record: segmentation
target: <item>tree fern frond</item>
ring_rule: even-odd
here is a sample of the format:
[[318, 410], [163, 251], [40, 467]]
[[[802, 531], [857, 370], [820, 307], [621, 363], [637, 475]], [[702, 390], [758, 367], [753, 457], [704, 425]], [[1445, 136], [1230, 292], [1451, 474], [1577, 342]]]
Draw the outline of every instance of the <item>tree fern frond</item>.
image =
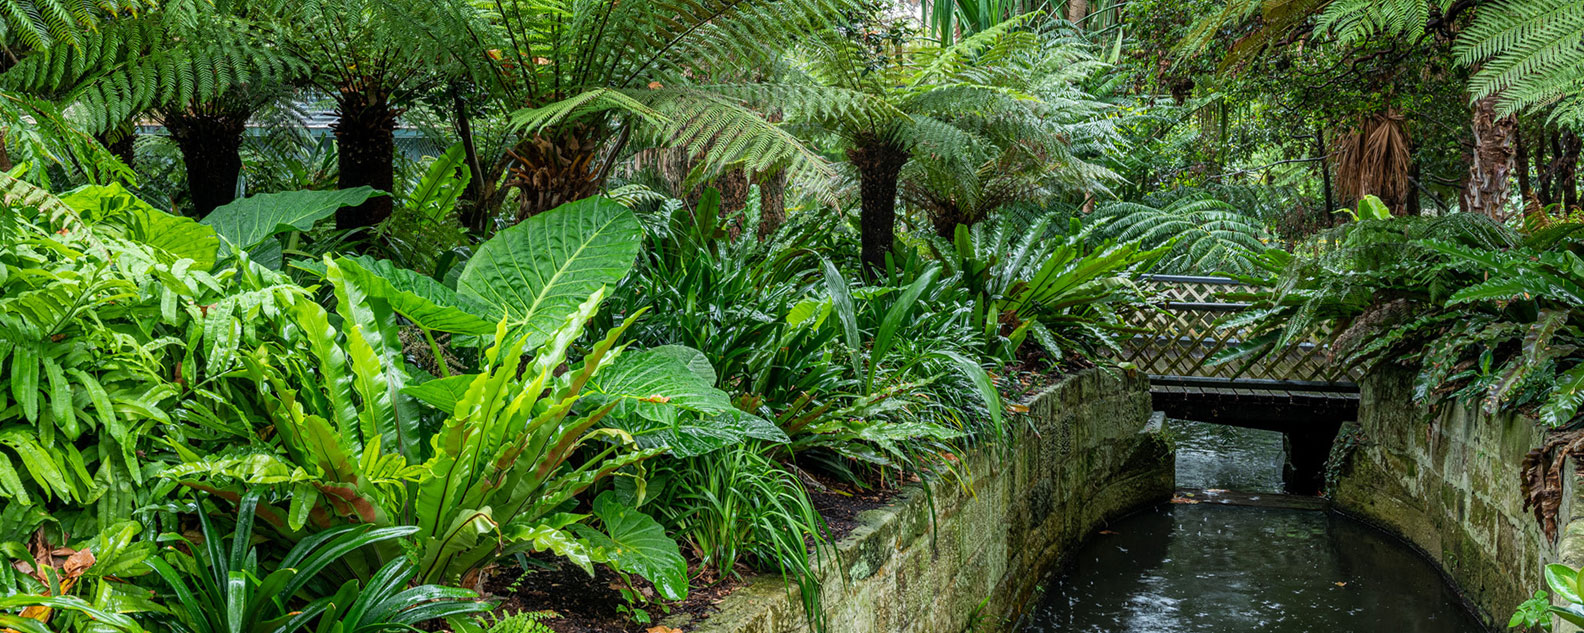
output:
[[1560, 102], [1552, 116], [1562, 118], [1576, 117], [1580, 112], [1580, 93], [1584, 91], [1584, 4], [1567, 0], [1508, 0], [1481, 7], [1471, 24], [1459, 35], [1458, 46], [1460, 60], [1478, 67], [1470, 81], [1470, 92], [1475, 99], [1498, 95], [1501, 113], [1508, 114]]
[[[670, 122], [660, 127], [659, 134], [669, 145], [688, 148], [690, 152], [703, 157], [702, 169], [713, 170], [738, 163], [755, 172], [783, 165], [794, 172], [810, 174], [817, 182], [832, 182], [836, 175], [825, 161], [794, 136], [737, 101], [705, 89], [682, 88], [635, 91], [630, 96], [664, 114]], [[828, 185], [822, 191], [829, 196]]]
[[1101, 206], [1095, 213], [1096, 219], [1107, 222], [1098, 230], [1101, 234], [1123, 242], [1137, 241], [1147, 248], [1173, 243], [1174, 248], [1162, 263], [1164, 268], [1173, 272], [1204, 274], [1221, 272], [1248, 273], [1254, 270], [1253, 261], [1270, 237], [1257, 218], [1239, 212], [1230, 204], [1213, 198], [1185, 196], [1161, 207], [1132, 202], [1116, 202]]
[[1450, 3], [1446, 0], [1336, 0], [1327, 5], [1316, 21], [1318, 30], [1335, 32], [1343, 43], [1349, 43], [1377, 37], [1401, 37], [1416, 38], [1423, 34], [1429, 18], [1430, 3], [1440, 4], [1440, 9], [1445, 10]]

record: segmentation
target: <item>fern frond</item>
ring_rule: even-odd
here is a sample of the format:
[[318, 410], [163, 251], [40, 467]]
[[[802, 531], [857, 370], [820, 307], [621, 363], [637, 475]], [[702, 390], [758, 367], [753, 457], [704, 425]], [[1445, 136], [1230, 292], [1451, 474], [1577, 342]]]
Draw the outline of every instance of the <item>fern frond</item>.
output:
[[1186, 196], [1160, 207], [1131, 202], [1117, 202], [1104, 205], [1096, 211], [1096, 218], [1106, 222], [1099, 230], [1102, 234], [1120, 241], [1138, 241], [1148, 248], [1171, 244], [1174, 248], [1162, 264], [1164, 271], [1203, 274], [1222, 272], [1247, 273], [1255, 269], [1253, 259], [1265, 248], [1264, 242], [1270, 238], [1258, 219], [1239, 212], [1229, 204], [1214, 198]]
[[1478, 67], [1470, 81], [1470, 91], [1475, 100], [1497, 94], [1501, 113], [1505, 115], [1557, 103], [1553, 120], [1584, 120], [1584, 29], [1584, 4], [1567, 0], [1508, 0], [1481, 7], [1469, 27], [1460, 34], [1458, 48], [1460, 60]]

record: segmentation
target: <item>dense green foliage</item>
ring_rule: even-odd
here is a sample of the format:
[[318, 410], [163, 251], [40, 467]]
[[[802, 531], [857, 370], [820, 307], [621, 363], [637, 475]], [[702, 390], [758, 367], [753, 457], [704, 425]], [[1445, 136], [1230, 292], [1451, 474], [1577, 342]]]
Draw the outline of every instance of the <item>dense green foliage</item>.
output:
[[821, 512], [834, 499], [903, 485], [972, 486], [960, 454], [1013, 442], [1022, 421], [1006, 397], [1078, 368], [1118, 369], [1112, 353], [1139, 331], [1128, 318], [1153, 310], [1141, 273], [1231, 274], [1256, 287], [1252, 308], [1221, 323], [1241, 339], [1219, 361], [1250, 364], [1330, 326], [1332, 360], [1362, 373], [1391, 364], [1417, 371], [1417, 398], [1430, 405], [1473, 404], [1571, 429], [1584, 402], [1584, 254], [1578, 235], [1583, 9], [1562, 0], [923, 2], [916, 18], [881, 0], [517, 1], [97, 2], [0, 0], [0, 554], [0, 625], [24, 633], [450, 630], [531, 633], [557, 628], [548, 611], [481, 615], [520, 583], [584, 573], [625, 618], [646, 624], [702, 587], [760, 571], [794, 580], [813, 629], [824, 629], [820, 588], [835, 534]]

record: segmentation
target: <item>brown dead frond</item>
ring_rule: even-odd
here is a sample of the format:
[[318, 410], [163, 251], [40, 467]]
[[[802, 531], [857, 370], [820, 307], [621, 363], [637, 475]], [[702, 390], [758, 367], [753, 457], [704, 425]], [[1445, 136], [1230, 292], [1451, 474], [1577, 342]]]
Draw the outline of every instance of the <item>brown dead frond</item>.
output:
[[1344, 130], [1333, 139], [1337, 181], [1337, 193], [1342, 201], [1355, 201], [1366, 195], [1375, 195], [1395, 213], [1404, 213], [1411, 192], [1409, 140], [1403, 126], [1403, 115], [1395, 109], [1363, 119], [1352, 128]]

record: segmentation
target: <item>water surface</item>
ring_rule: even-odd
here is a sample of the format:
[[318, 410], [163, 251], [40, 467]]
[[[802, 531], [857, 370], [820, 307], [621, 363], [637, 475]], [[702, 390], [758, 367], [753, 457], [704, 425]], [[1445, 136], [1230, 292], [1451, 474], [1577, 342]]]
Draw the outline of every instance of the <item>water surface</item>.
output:
[[1173, 419], [1166, 422], [1176, 447], [1176, 479], [1178, 488], [1197, 489], [1222, 489], [1253, 493], [1280, 493], [1285, 490], [1282, 474], [1285, 452], [1282, 435], [1277, 432]]
[[[1400, 542], [1351, 519], [1323, 511], [1181, 502], [1159, 506], [1108, 525], [1076, 551], [1069, 566], [1048, 581], [1043, 601], [1026, 617], [1025, 633], [1485, 633], [1432, 566]], [[1177, 446], [1178, 487], [1248, 492], [1278, 503], [1283, 499], [1282, 467], [1286, 456], [1279, 433], [1170, 420]]]
[[1341, 516], [1319, 511], [1206, 504], [1173, 504], [1156, 508], [1114, 523], [1078, 550], [1070, 568], [1055, 578], [1024, 633], [1485, 633], [1431, 566], [1400, 543], [1367, 526]]

